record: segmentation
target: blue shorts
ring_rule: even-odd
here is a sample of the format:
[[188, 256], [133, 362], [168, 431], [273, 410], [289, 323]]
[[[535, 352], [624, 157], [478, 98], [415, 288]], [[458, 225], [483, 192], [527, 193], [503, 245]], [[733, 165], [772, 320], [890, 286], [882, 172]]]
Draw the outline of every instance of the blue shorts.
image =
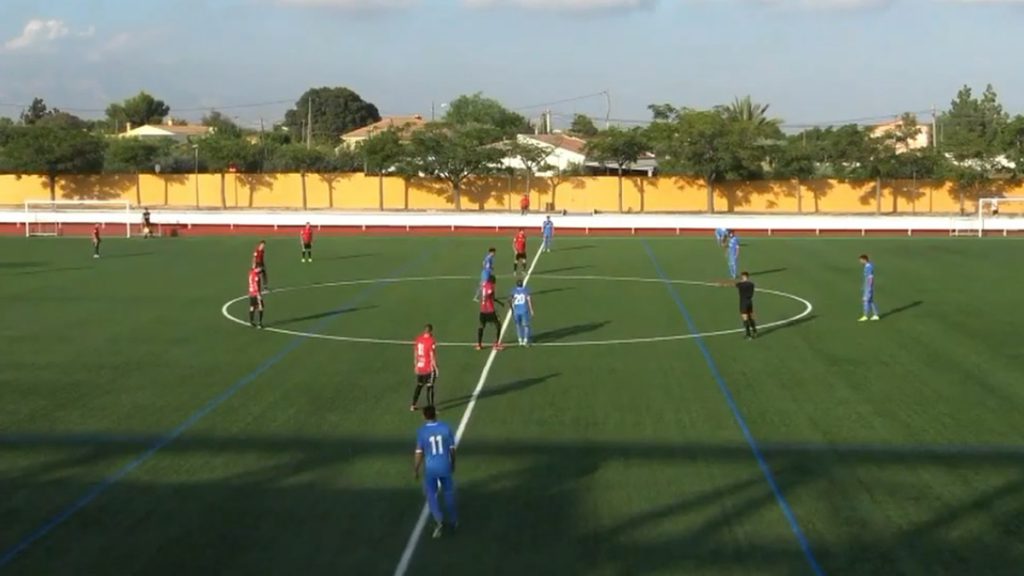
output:
[[452, 492], [455, 488], [454, 478], [449, 474], [440, 476], [427, 474], [424, 478], [424, 488], [427, 493], [436, 493], [440, 488], [440, 491], [445, 493]]
[[493, 273], [489, 270], [484, 269], [481, 273], [481, 282], [486, 282], [492, 274]]
[[514, 311], [514, 319], [517, 324], [529, 324], [531, 319], [531, 314], [527, 311]]

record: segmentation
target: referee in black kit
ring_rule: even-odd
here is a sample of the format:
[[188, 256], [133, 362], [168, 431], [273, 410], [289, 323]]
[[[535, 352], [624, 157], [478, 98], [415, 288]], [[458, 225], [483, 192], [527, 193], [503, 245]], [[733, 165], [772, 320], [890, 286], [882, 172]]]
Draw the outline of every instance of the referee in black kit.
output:
[[728, 286], [732, 285], [737, 288], [739, 296], [739, 309], [745, 332], [746, 339], [750, 340], [756, 338], [758, 334], [754, 313], [753, 302], [755, 291], [755, 285], [750, 279], [749, 272], [741, 272], [739, 282], [729, 283], [722, 283], [721, 286]]

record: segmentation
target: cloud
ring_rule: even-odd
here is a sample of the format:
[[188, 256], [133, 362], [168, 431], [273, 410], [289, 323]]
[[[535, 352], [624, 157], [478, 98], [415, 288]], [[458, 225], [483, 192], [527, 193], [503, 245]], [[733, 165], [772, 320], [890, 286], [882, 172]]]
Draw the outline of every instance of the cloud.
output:
[[63, 21], [53, 19], [49, 20], [33, 19], [27, 22], [20, 35], [5, 42], [3, 47], [7, 50], [13, 51], [45, 46], [51, 44], [57, 40], [66, 36], [70, 33], [70, 29]]
[[273, 0], [277, 5], [287, 7], [312, 8], [332, 8], [357, 11], [387, 9], [406, 8], [420, 4], [420, 0]]
[[86, 60], [93, 62], [98, 62], [113, 54], [125, 51], [134, 39], [132, 35], [126, 32], [122, 32], [115, 35], [91, 49], [86, 54]]
[[654, 8], [660, 0], [463, 0], [464, 5], [471, 8], [485, 8], [510, 7], [534, 10], [565, 12], [589, 12], [628, 11]]

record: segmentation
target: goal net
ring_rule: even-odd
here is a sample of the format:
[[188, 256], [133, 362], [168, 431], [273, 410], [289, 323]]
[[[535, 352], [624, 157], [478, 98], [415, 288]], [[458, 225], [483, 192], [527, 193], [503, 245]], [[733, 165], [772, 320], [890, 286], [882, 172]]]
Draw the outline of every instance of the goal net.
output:
[[130, 201], [82, 200], [27, 200], [24, 205], [25, 215], [25, 237], [43, 236], [88, 235], [97, 223], [105, 235], [131, 237], [131, 227], [133, 220]]
[[997, 225], [999, 221], [1008, 218], [1024, 216], [1024, 195], [1015, 197], [991, 197], [979, 199], [976, 229], [977, 236], [981, 237], [985, 235], [986, 231], [998, 231]]

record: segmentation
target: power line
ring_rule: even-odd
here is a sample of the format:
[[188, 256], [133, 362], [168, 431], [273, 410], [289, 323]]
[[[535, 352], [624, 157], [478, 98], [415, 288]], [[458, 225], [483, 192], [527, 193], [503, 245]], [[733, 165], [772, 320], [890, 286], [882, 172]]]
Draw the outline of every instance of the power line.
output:
[[514, 111], [519, 111], [535, 109], [575, 102], [588, 99], [607, 96], [608, 92], [606, 91], [590, 94], [568, 98], [524, 106], [517, 107], [512, 109]]

